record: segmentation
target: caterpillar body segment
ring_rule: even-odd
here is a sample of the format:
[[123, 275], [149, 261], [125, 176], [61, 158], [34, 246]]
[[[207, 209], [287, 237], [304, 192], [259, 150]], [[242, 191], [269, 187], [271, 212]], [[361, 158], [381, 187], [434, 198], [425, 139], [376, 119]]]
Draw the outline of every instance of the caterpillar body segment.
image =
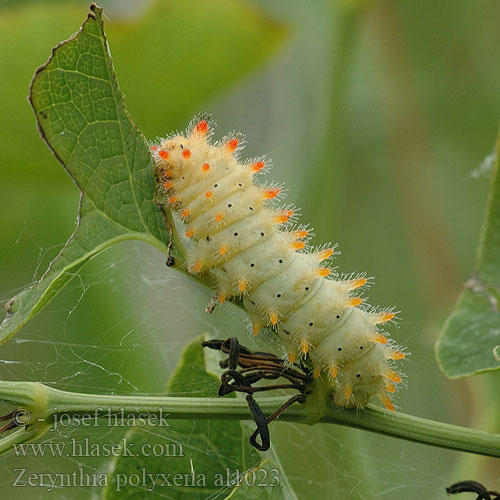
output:
[[361, 276], [339, 279], [327, 263], [334, 254], [334, 247], [324, 247], [314, 250], [308, 247], [309, 229], [293, 227], [291, 221], [297, 211], [291, 207], [277, 208], [276, 201], [283, 193], [283, 187], [276, 185], [258, 185], [255, 176], [266, 169], [267, 160], [257, 159], [244, 163], [239, 163], [237, 153], [244, 141], [240, 135], [229, 136], [218, 144], [210, 140], [212, 131], [206, 119], [193, 121], [186, 135], [171, 136], [151, 146], [155, 164], [157, 199], [162, 204], [178, 212], [185, 226], [185, 236], [191, 240], [187, 257], [187, 268], [192, 275], [207, 270], [213, 277], [219, 303], [233, 297], [240, 297], [251, 321], [254, 335], [267, 326], [272, 328], [280, 339], [290, 363], [307, 356], [313, 364], [314, 376], [329, 379], [335, 388], [334, 402], [343, 407], [362, 407], [376, 397], [390, 410], [395, 409], [390, 397], [402, 377], [392, 368], [391, 363], [404, 357], [404, 353], [393, 348], [386, 336], [376, 329], [376, 325], [394, 319], [392, 311], [371, 312], [359, 306], [363, 301], [353, 293], [367, 284], [367, 277]]

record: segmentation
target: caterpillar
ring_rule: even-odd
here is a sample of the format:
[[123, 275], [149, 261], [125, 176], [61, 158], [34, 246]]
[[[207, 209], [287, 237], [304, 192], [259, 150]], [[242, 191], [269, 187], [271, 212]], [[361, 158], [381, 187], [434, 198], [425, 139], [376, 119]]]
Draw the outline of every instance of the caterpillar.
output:
[[313, 249], [309, 244], [310, 232], [307, 226], [297, 226], [295, 222], [296, 210], [291, 206], [281, 206], [276, 202], [283, 196], [283, 186], [276, 184], [258, 184], [255, 176], [268, 170], [270, 162], [265, 156], [241, 162], [238, 157], [245, 140], [239, 133], [226, 136], [219, 143], [211, 140], [214, 127], [208, 116], [200, 116], [191, 121], [185, 134], [175, 134], [151, 143], [156, 182], [155, 201], [164, 209], [172, 209], [178, 214], [185, 228], [185, 237], [190, 240], [186, 259], [187, 271], [193, 275], [206, 272], [212, 276], [214, 285], [214, 301], [221, 303], [232, 298], [239, 298], [250, 318], [252, 332], [256, 335], [264, 328], [269, 328], [277, 335], [290, 365], [305, 357], [312, 366], [314, 378], [323, 377], [333, 385], [334, 403], [345, 408], [363, 407], [376, 397], [389, 411], [395, 408], [390, 396], [403, 379], [393, 366], [393, 361], [403, 359], [406, 355], [376, 326], [394, 320], [396, 313], [391, 309], [380, 310], [367, 307], [362, 298], [353, 295], [354, 291], [371, 283], [365, 275], [340, 275], [332, 270], [331, 261], [336, 252], [332, 244]]

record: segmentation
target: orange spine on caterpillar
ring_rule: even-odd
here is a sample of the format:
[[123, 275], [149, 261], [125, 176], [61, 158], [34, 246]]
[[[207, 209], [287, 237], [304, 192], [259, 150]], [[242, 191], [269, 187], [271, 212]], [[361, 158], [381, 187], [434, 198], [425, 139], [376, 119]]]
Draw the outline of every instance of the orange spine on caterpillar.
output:
[[299, 358], [308, 358], [313, 367], [315, 378], [323, 377], [334, 386], [334, 403], [346, 407], [363, 407], [376, 397], [390, 410], [395, 410], [390, 396], [402, 380], [392, 365], [394, 361], [403, 359], [406, 355], [376, 327], [395, 319], [395, 313], [390, 309], [379, 311], [368, 308], [361, 297], [353, 295], [354, 291], [369, 284], [365, 275], [338, 276], [328, 262], [335, 254], [335, 247], [327, 245], [313, 250], [308, 244], [310, 230], [306, 227], [293, 225], [297, 210], [293, 207], [278, 207], [277, 202], [283, 195], [283, 187], [275, 184], [259, 185], [254, 177], [270, 166], [267, 159], [259, 158], [240, 163], [237, 155], [244, 142], [240, 134], [232, 134], [216, 144], [210, 140], [212, 129], [207, 118], [201, 117], [192, 121], [186, 134], [167, 137], [151, 146], [157, 182], [157, 199], [160, 204], [177, 212], [185, 226], [184, 234], [190, 241], [187, 252], [187, 271], [192, 274], [208, 271], [214, 278], [215, 295], [220, 303], [234, 297], [240, 297], [251, 321], [253, 334], [257, 335], [263, 328], [269, 328], [277, 334], [289, 362], [293, 363]]

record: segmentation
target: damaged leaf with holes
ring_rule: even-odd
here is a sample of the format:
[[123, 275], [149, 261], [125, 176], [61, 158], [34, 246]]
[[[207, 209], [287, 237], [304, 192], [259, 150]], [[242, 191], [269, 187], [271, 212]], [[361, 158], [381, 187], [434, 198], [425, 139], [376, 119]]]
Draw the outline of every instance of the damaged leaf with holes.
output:
[[486, 211], [476, 258], [475, 268], [472, 276], [464, 286], [464, 290], [455, 309], [448, 318], [437, 344], [437, 357], [441, 368], [448, 377], [455, 378], [500, 369], [500, 199], [500, 175], [499, 171], [500, 155], [500, 134], [497, 142], [494, 166], [492, 171]]

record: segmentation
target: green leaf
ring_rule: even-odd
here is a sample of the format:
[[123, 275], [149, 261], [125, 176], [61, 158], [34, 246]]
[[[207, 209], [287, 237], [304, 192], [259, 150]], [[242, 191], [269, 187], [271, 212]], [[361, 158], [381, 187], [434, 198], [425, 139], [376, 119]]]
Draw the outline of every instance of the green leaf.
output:
[[[109, 472], [110, 484], [103, 492], [102, 498], [108, 500], [120, 498], [143, 498], [146, 490], [149, 498], [167, 498], [254, 499], [266, 498], [281, 499], [291, 499], [296, 498], [281, 470], [279, 462], [272, 450], [262, 455], [250, 445], [244, 422], [224, 420], [208, 421], [172, 420], [169, 427], [135, 427], [128, 432], [126, 442], [134, 452], [156, 448], [168, 450], [163, 456], [119, 456], [112, 464]], [[180, 362], [167, 387], [167, 396], [213, 397], [218, 392], [219, 378], [207, 371], [205, 352], [201, 345], [203, 338], [199, 337], [190, 342], [185, 349]], [[167, 472], [171, 475], [167, 479], [171, 484], [153, 484], [151, 479]], [[135, 474], [147, 478], [145, 483], [133, 487]], [[118, 485], [125, 483], [131, 477], [130, 483], [119, 490]], [[177, 487], [173, 482], [176, 474], [180, 479]], [[240, 485], [234, 482], [237, 473], [240, 478]]]
[[[4, 342], [38, 312], [65, 286], [84, 264], [114, 243], [129, 240], [140, 240], [148, 242], [162, 251], [166, 250], [165, 224], [153, 201], [154, 180], [149, 152], [143, 135], [134, 125], [124, 105], [122, 93], [116, 80], [103, 28], [101, 9], [93, 5], [85, 22], [75, 35], [55, 48], [47, 63], [37, 70], [31, 85], [30, 98], [42, 138], [76, 183], [82, 194], [77, 228], [62, 250], [39, 281], [13, 298], [7, 305], [7, 316], [0, 328], [0, 343]], [[269, 37], [263, 36], [267, 26], [254, 14], [238, 37], [230, 30], [222, 36], [208, 37], [209, 44], [203, 45], [203, 33], [189, 26], [189, 9], [174, 8], [170, 17], [168, 11], [169, 2], [158, 2], [154, 9], [152, 19], [156, 22], [169, 18], [178, 28], [180, 42], [190, 37], [190, 50], [170, 47], [173, 62], [181, 55], [187, 65], [191, 58], [196, 66], [197, 57], [204, 57], [204, 65], [214, 60], [214, 51], [235, 38], [227, 53], [230, 58], [243, 45], [249, 53], [256, 37], [263, 39], [250, 59], [253, 66], [273, 47], [277, 34], [272, 28]], [[161, 106], [148, 92], [148, 81], [169, 81], [163, 87], [167, 90], [180, 83], [172, 79], [172, 75], [183, 74], [159, 58], [154, 67], [151, 54], [147, 58], [152, 77], [142, 84], [142, 91], [150, 102], [166, 113], [171, 102], [173, 108], [187, 100], [160, 94]], [[209, 83], [199, 83], [192, 101], [195, 105], [246, 69], [239, 63], [215, 76], [211, 74]], [[237, 23], [244, 23], [243, 14], [249, 10], [237, 1], [221, 0], [214, 9], [208, 5], [201, 10], [206, 14], [205, 23], [212, 19], [213, 29], [224, 28], [215, 17], [220, 8], [236, 14]], [[147, 32], [151, 42], [150, 53], [154, 55], [157, 39], [163, 33], [158, 25], [153, 31], [149, 23], [137, 25], [136, 33], [122, 30], [122, 41], [117, 45], [123, 50], [131, 50], [127, 37], [133, 41]], [[196, 68], [191, 67], [185, 78], [198, 76]], [[135, 68], [135, 78], [145, 79], [144, 75]], [[50, 16], [57, 16], [56, 9], [50, 9]], [[50, 23], [50, 18], [45, 16], [45, 22]]]
[[500, 369], [500, 203], [500, 175], [499, 171], [500, 155], [500, 134], [497, 142], [494, 166], [491, 177], [489, 197], [473, 275], [467, 283], [455, 309], [447, 320], [437, 345], [437, 358], [442, 370], [450, 379]]

